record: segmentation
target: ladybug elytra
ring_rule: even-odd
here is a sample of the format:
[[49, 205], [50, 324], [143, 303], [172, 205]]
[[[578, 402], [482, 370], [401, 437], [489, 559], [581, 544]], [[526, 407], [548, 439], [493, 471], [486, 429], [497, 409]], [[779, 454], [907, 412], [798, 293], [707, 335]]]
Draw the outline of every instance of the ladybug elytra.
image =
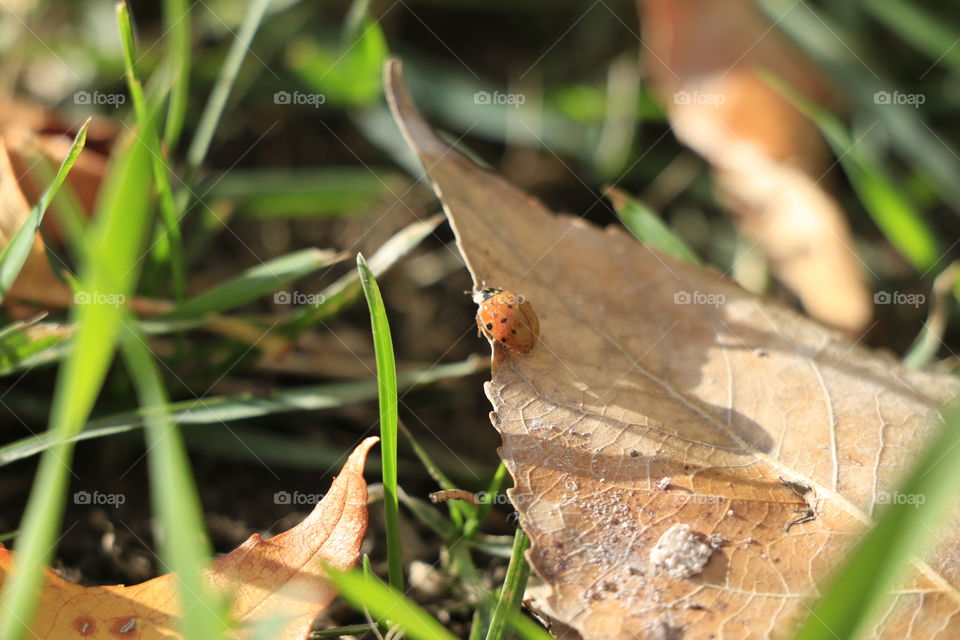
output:
[[531, 305], [522, 296], [510, 291], [496, 288], [484, 288], [473, 291], [473, 299], [479, 306], [476, 318], [479, 331], [489, 339], [521, 353], [527, 353], [532, 350], [539, 336], [539, 321]]

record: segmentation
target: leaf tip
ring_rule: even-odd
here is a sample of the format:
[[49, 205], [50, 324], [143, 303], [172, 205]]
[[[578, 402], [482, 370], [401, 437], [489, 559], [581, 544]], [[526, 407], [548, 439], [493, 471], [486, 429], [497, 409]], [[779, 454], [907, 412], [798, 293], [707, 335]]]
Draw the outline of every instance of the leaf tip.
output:
[[610, 201], [614, 208], [618, 211], [626, 205], [630, 197], [622, 190], [612, 185], [604, 185], [602, 192], [605, 197]]
[[372, 447], [379, 442], [380, 438], [377, 436], [370, 436], [362, 441], [354, 450], [350, 455], [343, 467], [344, 471], [348, 471], [358, 473], [362, 473], [365, 465], [367, 455]]

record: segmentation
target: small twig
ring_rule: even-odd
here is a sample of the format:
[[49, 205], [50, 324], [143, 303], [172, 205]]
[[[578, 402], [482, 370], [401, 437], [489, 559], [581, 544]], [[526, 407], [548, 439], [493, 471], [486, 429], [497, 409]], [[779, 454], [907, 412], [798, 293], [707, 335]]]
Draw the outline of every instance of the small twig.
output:
[[927, 320], [911, 347], [903, 359], [903, 363], [907, 368], [918, 369], [927, 365], [940, 349], [943, 336], [948, 324], [951, 306], [950, 302], [960, 271], [960, 262], [953, 262], [935, 278], [932, 288], [932, 299]]
[[311, 640], [321, 640], [327, 638], [338, 638], [347, 635], [352, 635], [357, 636], [376, 630], [376, 624], [356, 624], [328, 629], [318, 630], [311, 631], [309, 638]]
[[461, 500], [476, 505], [483, 504], [477, 495], [468, 491], [460, 489], [451, 489], [449, 490], [443, 490], [430, 493], [429, 497], [432, 503], [437, 504], [453, 500]]
[[805, 508], [795, 510], [796, 513], [804, 514], [802, 516], [786, 523], [783, 531], [787, 534], [792, 526], [812, 521], [817, 517], [814, 500], [811, 498], [813, 491], [810, 485], [802, 481], [788, 480], [782, 477], [778, 477], [781, 483], [795, 494], [806, 502]]

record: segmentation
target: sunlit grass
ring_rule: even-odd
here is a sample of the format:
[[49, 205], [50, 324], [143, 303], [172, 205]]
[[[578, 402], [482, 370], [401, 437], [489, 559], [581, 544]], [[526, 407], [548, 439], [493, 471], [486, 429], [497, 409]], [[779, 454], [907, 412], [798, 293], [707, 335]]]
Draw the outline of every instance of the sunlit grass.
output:
[[129, 135], [116, 151], [98, 203], [93, 225], [88, 236], [89, 261], [80, 266], [78, 285], [92, 303], [75, 305], [70, 318], [78, 329], [72, 339], [73, 349], [61, 368], [53, 398], [49, 426], [56, 442], [43, 453], [14, 548], [18, 555], [18, 568], [4, 583], [0, 605], [9, 615], [0, 616], [0, 637], [11, 640], [22, 638], [27, 630], [26, 625], [33, 617], [45, 568], [52, 558], [64, 508], [74, 444], [70, 439], [82, 429], [91, 411], [113, 357], [124, 311], [123, 306], [133, 293], [136, 280], [138, 259], [147, 227], [151, 178], [148, 148], [136, 135]]

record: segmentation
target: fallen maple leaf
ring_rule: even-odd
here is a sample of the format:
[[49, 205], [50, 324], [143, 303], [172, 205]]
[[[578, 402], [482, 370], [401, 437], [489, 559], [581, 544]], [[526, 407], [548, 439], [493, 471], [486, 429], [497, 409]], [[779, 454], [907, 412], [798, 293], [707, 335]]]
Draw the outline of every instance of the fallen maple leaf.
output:
[[[247, 625], [260, 620], [279, 619], [286, 621], [274, 640], [305, 640], [314, 619], [335, 597], [335, 590], [325, 579], [324, 566], [345, 570], [356, 563], [367, 526], [367, 487], [362, 475], [367, 454], [379, 438], [371, 437], [364, 440], [349, 457], [328, 492], [307, 518], [292, 529], [264, 541], [256, 533], [232, 552], [215, 560], [204, 578], [209, 588], [232, 598], [231, 614], [235, 622]], [[170, 640], [181, 637], [176, 630], [178, 604], [176, 575], [168, 574], [134, 586], [85, 587], [67, 582], [48, 569], [31, 637], [52, 640], [67, 638], [101, 639], [134, 638], [141, 640]], [[0, 587], [13, 565], [12, 553], [0, 546]]]
[[771, 71], [820, 105], [831, 101], [832, 91], [813, 66], [791, 47], [749, 0], [699, 0], [695, 2], [677, 2], [673, 0], [639, 0], [646, 51], [644, 62], [664, 105], [676, 136], [712, 163], [717, 191], [741, 232], [766, 254], [776, 275], [797, 294], [810, 316], [854, 335], [864, 329], [873, 315], [870, 291], [842, 209], [821, 183], [829, 168], [828, 146], [813, 123], [766, 83], [758, 71]]
[[[552, 629], [566, 638], [763, 638], [788, 635], [817, 594], [818, 581], [839, 561], [871, 521], [875, 506], [894, 493], [899, 477], [940, 419], [935, 407], [960, 392], [955, 378], [908, 371], [893, 359], [863, 349], [793, 312], [747, 292], [710, 270], [679, 261], [637, 242], [618, 226], [603, 231], [575, 217], [554, 215], [542, 203], [474, 163], [439, 138], [417, 112], [403, 86], [399, 61], [389, 62], [385, 87], [395, 118], [419, 156], [451, 222], [474, 282], [518, 292], [537, 310], [541, 327], [539, 344], [526, 356], [496, 345], [491, 380], [485, 387], [503, 443], [500, 453], [515, 482], [510, 497], [533, 544], [527, 558], [551, 591], [534, 606], [558, 623]], [[890, 599], [868, 637], [925, 639], [960, 637], [960, 565], [957, 561], [958, 523], [954, 521], [939, 545]], [[810, 521], [787, 525], [812, 513]]]

